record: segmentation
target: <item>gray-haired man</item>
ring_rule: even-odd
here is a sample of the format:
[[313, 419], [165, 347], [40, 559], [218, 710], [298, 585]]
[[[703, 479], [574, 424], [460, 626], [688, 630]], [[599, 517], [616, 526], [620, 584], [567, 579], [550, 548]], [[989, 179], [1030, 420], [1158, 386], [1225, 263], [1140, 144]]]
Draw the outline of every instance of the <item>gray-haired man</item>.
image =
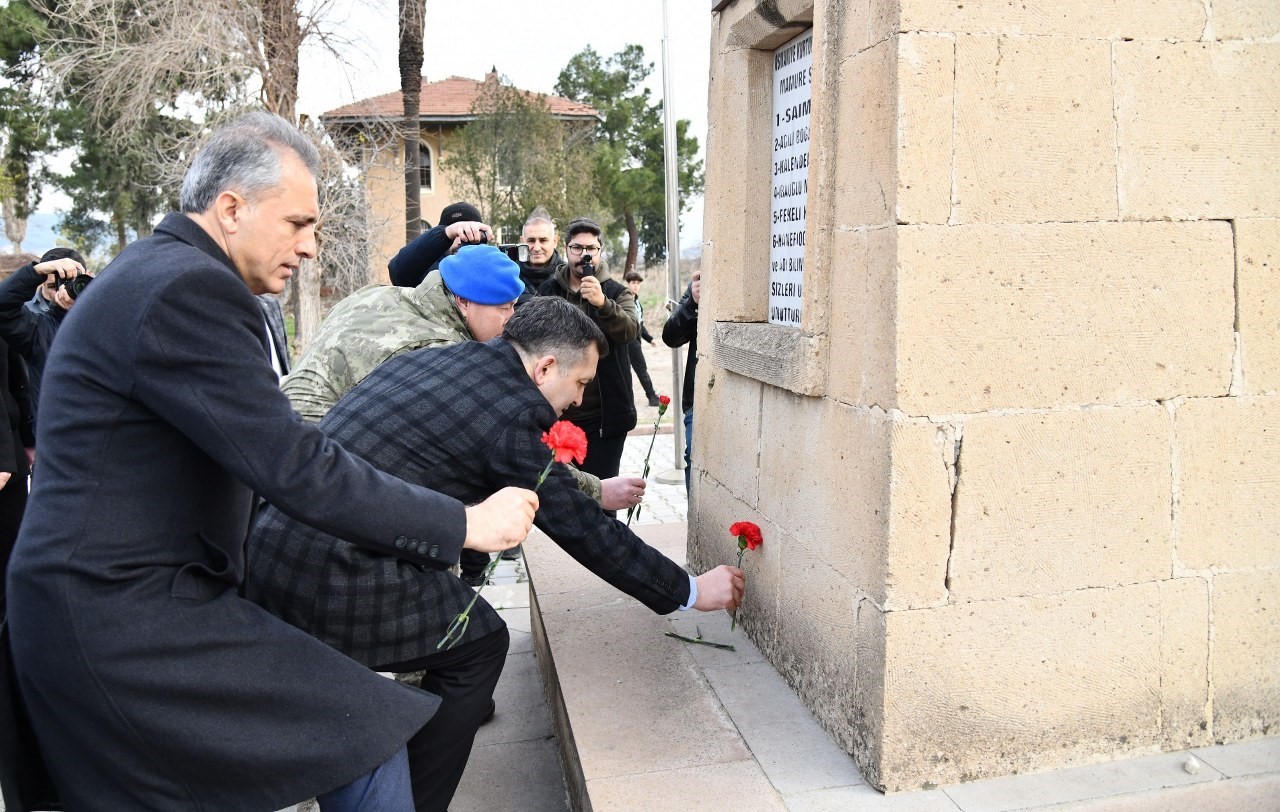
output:
[[[427, 693], [386, 680], [238, 595], [245, 568], [243, 543], [257, 492], [281, 510], [418, 565], [453, 562], [463, 547], [497, 552], [523, 540], [537, 508], [535, 493], [511, 488], [470, 509], [457, 500], [380, 472], [294, 416], [270, 363], [264, 316], [254, 294], [275, 293], [316, 248], [318, 156], [313, 146], [282, 118], [257, 112], [224, 126], [197, 155], [183, 183], [180, 212], [167, 215], [151, 236], [128, 247], [79, 299], [50, 355], [44, 384], [47, 403], [76, 403], [76, 409], [47, 409], [38, 432], [42, 460], [9, 572], [9, 618], [15, 671], [39, 744], [67, 809], [277, 809], [321, 793], [322, 809], [404, 809], [409, 798], [404, 744], [433, 714], [439, 701]], [[366, 804], [371, 784], [393, 800], [387, 807]]]

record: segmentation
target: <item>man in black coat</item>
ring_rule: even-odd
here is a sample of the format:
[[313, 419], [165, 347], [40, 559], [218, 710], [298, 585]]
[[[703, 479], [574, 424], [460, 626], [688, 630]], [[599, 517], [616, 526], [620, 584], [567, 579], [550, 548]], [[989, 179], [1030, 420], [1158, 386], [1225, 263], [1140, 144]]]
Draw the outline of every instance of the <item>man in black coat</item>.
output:
[[[559, 298], [538, 297], [515, 311], [499, 339], [405, 353], [382, 364], [333, 407], [319, 425], [330, 437], [391, 473], [470, 503], [508, 486], [533, 487], [551, 452], [540, 440], [562, 411], [577, 403], [594, 373], [604, 337], [587, 316]], [[410, 744], [410, 768], [415, 780], [450, 789], [448, 795], [428, 800], [415, 792], [421, 810], [445, 810], [464, 768], [472, 740], [505, 660], [507, 633], [501, 617], [481, 598], [471, 610], [469, 623], [456, 649], [437, 651], [449, 625], [475, 593], [440, 565], [419, 566], [352, 544], [269, 506], [260, 516], [250, 537], [246, 596], [373, 669], [395, 671], [427, 671], [422, 687], [442, 696], [441, 710]], [[743, 592], [741, 571], [724, 565], [695, 578], [603, 512], [598, 503], [581, 491], [566, 466], [556, 464], [538, 492], [541, 504], [534, 522], [587, 569], [660, 614], [691, 607], [706, 611], [737, 606]], [[498, 657], [489, 680], [457, 679], [457, 670], [480, 668], [475, 662], [459, 662], [455, 654], [469, 647], [481, 657]]]
[[434, 713], [439, 699], [381, 677], [239, 596], [254, 492], [291, 515], [419, 566], [449, 565], [464, 546], [499, 551], [520, 542], [531, 524], [537, 495], [511, 488], [470, 509], [452, 498], [382, 473], [295, 417], [270, 365], [265, 320], [254, 294], [277, 293], [302, 260], [316, 255], [318, 155], [310, 142], [280, 117], [256, 112], [221, 128], [194, 160], [183, 184], [180, 213], [167, 214], [153, 235], [128, 247], [83, 295], [62, 326], [46, 367], [44, 399], [74, 408], [47, 409], [37, 432], [42, 457], [8, 576], [9, 630], [18, 685], [56, 787], [68, 809], [273, 810], [322, 793], [322, 809], [351, 809], [369, 784], [410, 802], [404, 744]]
[[681, 407], [684, 415], [685, 437], [684, 451], [686, 492], [690, 485], [690, 473], [697, 356], [697, 337], [698, 311], [700, 300], [700, 271], [693, 274], [691, 282], [674, 311], [668, 317], [663, 327], [662, 338], [667, 346], [675, 348], [688, 344], [682, 392]]

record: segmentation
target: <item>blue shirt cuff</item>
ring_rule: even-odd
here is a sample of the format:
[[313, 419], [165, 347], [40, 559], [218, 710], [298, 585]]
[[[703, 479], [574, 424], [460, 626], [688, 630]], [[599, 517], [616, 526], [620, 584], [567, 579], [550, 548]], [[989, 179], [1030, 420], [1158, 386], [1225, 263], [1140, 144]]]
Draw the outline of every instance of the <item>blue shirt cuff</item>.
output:
[[679, 611], [686, 611], [693, 607], [697, 599], [697, 592], [698, 592], [696, 579], [691, 575], [689, 575], [690, 585], [690, 592], [688, 602], [684, 605], [680, 607]]

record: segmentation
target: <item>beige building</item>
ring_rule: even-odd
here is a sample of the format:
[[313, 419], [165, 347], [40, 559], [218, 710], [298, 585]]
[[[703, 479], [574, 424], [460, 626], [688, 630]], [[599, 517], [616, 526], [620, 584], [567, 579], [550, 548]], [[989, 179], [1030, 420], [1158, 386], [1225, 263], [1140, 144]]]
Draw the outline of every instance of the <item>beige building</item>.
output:
[[878, 788], [895, 791], [1263, 736], [1280, 732], [1280, 5], [1271, 0], [1033, 0], [1029, 2], [722, 0], [713, 3], [705, 234], [689, 558], [697, 570], [735, 559], [728, 524], [749, 519], [764, 528], [765, 546], [749, 556], [744, 628]]
[[[398, 124], [404, 112], [402, 95], [399, 90], [359, 101], [327, 112], [320, 117], [326, 129], [348, 137], [359, 136], [365, 144], [363, 173], [377, 235], [370, 256], [372, 281], [388, 282], [386, 262], [404, 245], [404, 141], [398, 136]], [[498, 82], [497, 73], [491, 73], [482, 81], [455, 76], [436, 82], [423, 81], [420, 97], [420, 134], [421, 215], [425, 222], [435, 225], [442, 210], [457, 199], [450, 190], [447, 174], [441, 171], [440, 162], [449, 146], [449, 137], [459, 128], [476, 118], [473, 108], [486, 82]], [[530, 93], [545, 102], [551, 115], [564, 122], [595, 122], [600, 116], [594, 107], [557, 96]]]

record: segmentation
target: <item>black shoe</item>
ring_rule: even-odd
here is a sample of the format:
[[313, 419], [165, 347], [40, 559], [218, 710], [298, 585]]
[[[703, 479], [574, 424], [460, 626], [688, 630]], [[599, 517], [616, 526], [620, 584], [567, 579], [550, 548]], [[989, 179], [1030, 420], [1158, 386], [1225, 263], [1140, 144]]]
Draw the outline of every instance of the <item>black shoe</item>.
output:
[[503, 551], [499, 554], [501, 559], [507, 561], [515, 561], [520, 559], [522, 555], [522, 544], [519, 544], [514, 547]]
[[479, 724], [483, 725], [486, 724], [493, 719], [496, 711], [496, 704], [495, 700], [491, 698], [486, 713]]
[[485, 576], [482, 570], [482, 572], [475, 574], [462, 574], [461, 578], [468, 586], [475, 587], [483, 586], [486, 582]]
[[660, 402], [658, 396], [654, 394], [650, 394], [648, 397], [648, 405], [652, 407], [656, 407], [660, 405]]

